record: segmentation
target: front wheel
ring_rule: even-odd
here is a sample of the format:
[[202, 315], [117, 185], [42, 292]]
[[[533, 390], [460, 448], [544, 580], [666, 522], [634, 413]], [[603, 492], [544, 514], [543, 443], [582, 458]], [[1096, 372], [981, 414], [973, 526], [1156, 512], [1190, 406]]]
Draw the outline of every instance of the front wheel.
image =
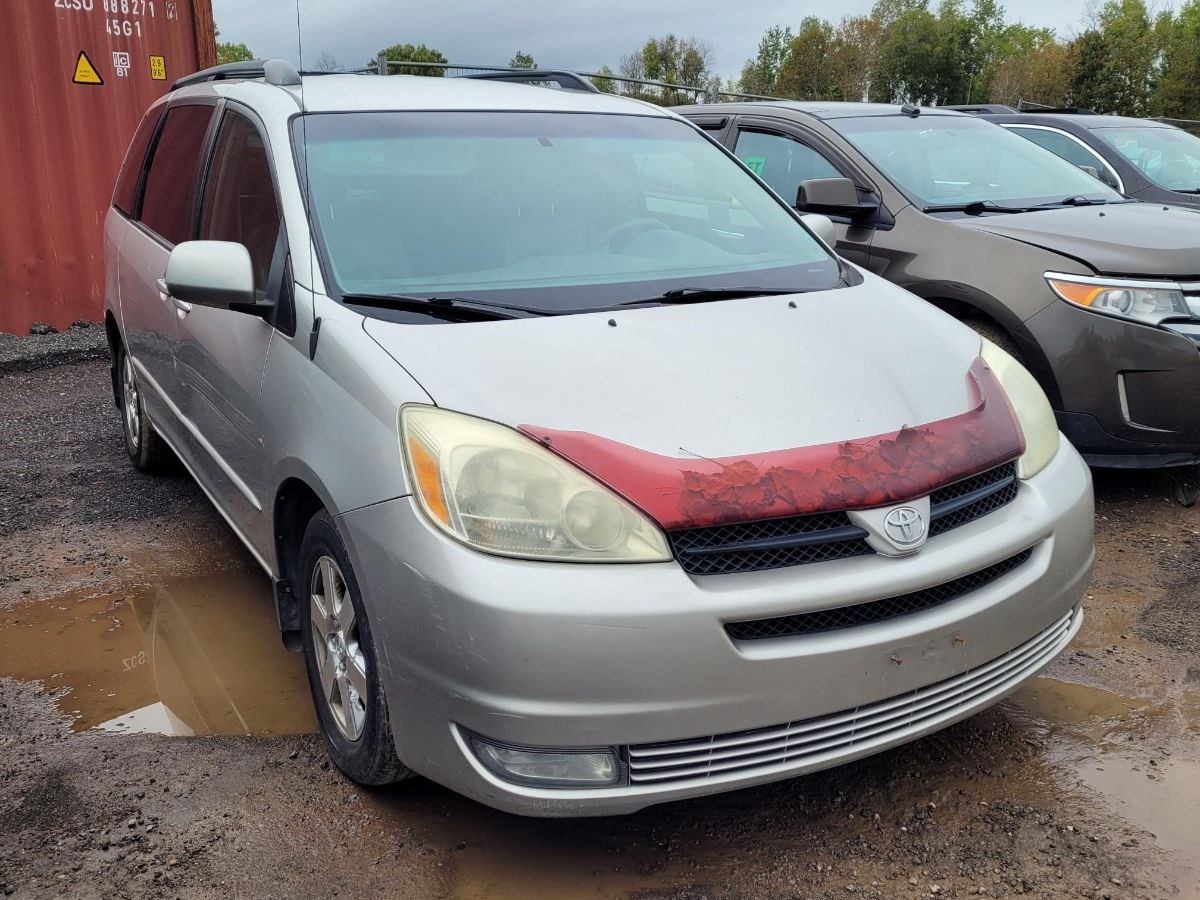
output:
[[391, 733], [387, 703], [379, 680], [377, 658], [369, 623], [350, 561], [332, 518], [323, 510], [310, 521], [301, 544], [301, 570], [308, 595], [302, 619], [302, 638], [308, 676], [326, 750], [336, 766], [351, 779], [363, 785], [381, 785], [405, 778], [412, 774], [397, 758]]
[[117, 348], [117, 372], [121, 411], [122, 432], [127, 453], [132, 463], [140, 470], [148, 472], [162, 472], [169, 468], [173, 459], [171, 451], [155, 430], [145, 413], [144, 403], [135, 367], [131, 357], [124, 347]]

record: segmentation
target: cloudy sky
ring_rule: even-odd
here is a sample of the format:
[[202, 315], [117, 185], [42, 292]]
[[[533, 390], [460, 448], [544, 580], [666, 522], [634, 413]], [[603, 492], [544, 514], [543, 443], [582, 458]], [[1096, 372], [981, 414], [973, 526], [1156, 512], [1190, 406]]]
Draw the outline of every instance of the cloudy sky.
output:
[[[713, 46], [717, 70], [725, 77], [735, 77], [745, 59], [752, 55], [763, 32], [772, 24], [797, 24], [806, 14], [835, 19], [868, 11], [873, 0], [844, 0], [838, 3], [816, 0], [761, 0], [751, 3], [722, 0], [608, 0], [602, 3], [581, 3], [564, 0], [444, 0], [436, 2], [409, 0], [213, 0], [213, 10], [223, 40], [246, 43], [258, 56], [297, 59], [302, 48], [304, 65], [312, 66], [323, 51], [333, 55], [343, 67], [363, 65], [382, 47], [397, 43], [424, 43], [440, 50], [453, 62], [505, 65], [517, 49], [531, 53], [540, 65], [590, 70], [607, 63], [615, 68], [622, 56], [641, 45], [648, 36], [671, 32], [708, 40]], [[1066, 37], [1078, 30], [1087, 0], [1007, 0], [1008, 17], [1033, 25], [1051, 27]], [[301, 41], [297, 41], [297, 1]]]

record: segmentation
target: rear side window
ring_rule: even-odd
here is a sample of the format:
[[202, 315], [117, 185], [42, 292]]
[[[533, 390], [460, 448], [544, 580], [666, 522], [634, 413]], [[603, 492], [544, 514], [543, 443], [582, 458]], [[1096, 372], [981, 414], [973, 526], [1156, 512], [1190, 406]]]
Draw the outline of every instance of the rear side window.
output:
[[198, 174], [205, 135], [214, 107], [206, 105], [186, 105], [169, 109], [152, 157], [147, 175], [141, 210], [141, 222], [168, 242], [174, 245], [190, 238], [194, 212]]
[[147, 150], [162, 113], [161, 107], [155, 107], [144, 117], [135, 134], [128, 149], [114, 190], [113, 205], [127, 215], [132, 216], [135, 210], [136, 198]]
[[280, 211], [274, 188], [265, 142], [258, 130], [246, 117], [231, 111], [224, 115], [216, 143], [201, 212], [200, 235], [202, 239], [229, 241], [243, 244], [250, 253], [256, 290], [262, 292], [265, 288], [279, 233]]

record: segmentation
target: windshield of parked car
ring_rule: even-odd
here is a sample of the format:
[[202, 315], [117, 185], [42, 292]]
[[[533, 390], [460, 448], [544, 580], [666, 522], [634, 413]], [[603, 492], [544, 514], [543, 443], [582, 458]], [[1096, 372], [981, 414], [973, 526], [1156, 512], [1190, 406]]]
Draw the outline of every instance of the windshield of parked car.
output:
[[509, 112], [364, 112], [306, 115], [295, 132], [328, 271], [341, 293], [396, 293], [501, 302], [553, 312], [602, 308], [676, 289], [757, 288], [806, 291], [841, 285], [840, 265], [781, 202], [762, 187], [743, 166], [686, 123], [666, 117]]
[[1200, 137], [1173, 127], [1136, 125], [1132, 126], [1102, 127], [1094, 129], [1095, 133], [1112, 146], [1154, 184], [1170, 190], [1189, 192], [1200, 192]]
[[848, 139], [895, 184], [914, 198], [918, 205], [936, 207], [984, 203], [1013, 209], [1057, 203], [1067, 198], [1087, 198], [1098, 202], [1121, 201], [1122, 196], [1055, 154], [995, 124], [966, 116], [924, 114], [914, 117], [902, 115], [840, 119], [828, 123]]

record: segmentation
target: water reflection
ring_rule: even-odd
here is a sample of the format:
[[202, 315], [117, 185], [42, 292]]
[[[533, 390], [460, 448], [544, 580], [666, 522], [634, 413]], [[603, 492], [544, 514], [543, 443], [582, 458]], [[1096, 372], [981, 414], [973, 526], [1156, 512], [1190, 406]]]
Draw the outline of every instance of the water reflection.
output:
[[147, 732], [177, 735], [308, 733], [317, 729], [302, 657], [283, 649], [276, 625], [269, 582], [258, 572], [168, 580], [136, 591], [99, 595], [75, 594], [49, 601], [28, 601], [0, 614], [0, 674], [44, 683], [50, 690], [63, 690], [57, 701], [61, 709], [74, 717], [73, 729], [97, 728], [128, 733]]

